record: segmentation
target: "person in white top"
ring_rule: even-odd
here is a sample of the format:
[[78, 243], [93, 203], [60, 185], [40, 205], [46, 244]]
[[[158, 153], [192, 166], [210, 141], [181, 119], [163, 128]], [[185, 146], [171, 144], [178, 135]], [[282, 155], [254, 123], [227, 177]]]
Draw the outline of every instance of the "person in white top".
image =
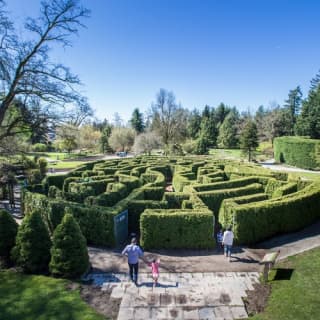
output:
[[229, 262], [230, 260], [231, 254], [231, 250], [233, 243], [234, 235], [231, 229], [231, 226], [229, 226], [226, 230], [223, 235], [222, 243], [224, 247], [224, 250], [225, 256], [229, 258]]

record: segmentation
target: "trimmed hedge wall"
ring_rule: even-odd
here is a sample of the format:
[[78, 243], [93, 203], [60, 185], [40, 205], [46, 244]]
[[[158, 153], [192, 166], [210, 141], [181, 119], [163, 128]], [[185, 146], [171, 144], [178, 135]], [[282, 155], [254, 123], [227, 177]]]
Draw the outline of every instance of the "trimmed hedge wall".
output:
[[306, 169], [320, 170], [320, 140], [303, 138], [301, 137], [280, 137], [274, 139], [274, 155], [277, 162], [285, 163], [294, 166]]
[[144, 210], [147, 209], [167, 209], [169, 204], [165, 201], [143, 200], [131, 200], [128, 204], [128, 227], [129, 233], [133, 232], [135, 233], [139, 233], [140, 223], [140, 217]]
[[233, 216], [229, 213], [231, 207], [242, 204], [250, 203], [254, 202], [263, 201], [268, 199], [268, 195], [264, 193], [259, 193], [257, 194], [256, 194], [245, 196], [230, 198], [223, 200], [219, 211], [219, 223], [225, 228], [229, 226], [234, 224], [233, 220]]
[[99, 245], [114, 246], [115, 242], [113, 230], [113, 221], [114, 213], [106, 208], [90, 206], [92, 207], [86, 207], [82, 205], [66, 201], [49, 200], [48, 198], [42, 195], [33, 193], [26, 192], [24, 196], [25, 210], [24, 212], [27, 216], [37, 208], [41, 214], [43, 220], [47, 227], [50, 234], [52, 234], [57, 225], [60, 223], [66, 211], [67, 211], [73, 215], [80, 226], [82, 232], [89, 244]]
[[244, 244], [248, 244], [255, 243], [277, 234], [292, 232], [300, 229], [310, 224], [320, 218], [320, 187], [319, 183], [314, 183], [304, 189], [281, 198], [276, 198], [269, 200], [241, 205], [234, 205], [226, 207], [225, 212], [228, 221], [234, 220], [233, 229], [237, 243]]
[[243, 187], [250, 184], [259, 182], [259, 179], [256, 177], [246, 177], [241, 179], [212, 183], [197, 185], [193, 185], [194, 190], [198, 192], [210, 191], [214, 190], [229, 189]]
[[216, 216], [217, 221], [218, 219], [218, 214], [221, 204], [224, 199], [231, 198], [244, 195], [249, 195], [259, 193], [264, 193], [263, 185], [256, 183], [243, 187], [231, 189], [227, 189], [210, 191], [201, 192], [197, 193], [198, 196], [208, 207]]
[[196, 212], [192, 210], [156, 210], [146, 209], [141, 216], [140, 221], [140, 228], [141, 234], [140, 243], [145, 249], [160, 248], [172, 249], [187, 248], [202, 249], [213, 248], [215, 245], [214, 239], [212, 239], [212, 233], [214, 225], [212, 213], [210, 211], [204, 212]]
[[[177, 157], [173, 158], [161, 157], [137, 157], [133, 159], [119, 159], [92, 163], [72, 171], [65, 176], [57, 175], [46, 178], [42, 184], [31, 186], [25, 189], [22, 203], [27, 214], [35, 209], [39, 210], [48, 229], [52, 233], [66, 212], [70, 212], [77, 220], [88, 242], [97, 245], [114, 246], [116, 242], [113, 222], [116, 215], [128, 210], [129, 231], [138, 233], [141, 226], [141, 235], [147, 247], [154, 248], [206, 248], [214, 246], [212, 235], [215, 219], [225, 225], [234, 222], [235, 217], [241, 217], [237, 227], [242, 238], [244, 230], [250, 229], [253, 222], [258, 226], [254, 230], [258, 235], [248, 237], [250, 241], [266, 237], [269, 231], [264, 231], [270, 227], [264, 222], [279, 224], [278, 218], [273, 215], [279, 209], [262, 209], [269, 213], [256, 214], [257, 207], [278, 204], [284, 199], [292, 199], [300, 195], [310, 187], [310, 182], [293, 179], [288, 181], [286, 173], [275, 173], [253, 164], [242, 164], [229, 160], [214, 160], [208, 157]], [[164, 192], [167, 181], [172, 178], [174, 189], [182, 192]], [[245, 217], [241, 215], [244, 207], [256, 213]], [[272, 226], [270, 230], [271, 234], [280, 230]], [[304, 223], [296, 222], [293, 226], [302, 225]], [[122, 234], [117, 241], [123, 240]], [[240, 211], [238, 216], [233, 213]]]

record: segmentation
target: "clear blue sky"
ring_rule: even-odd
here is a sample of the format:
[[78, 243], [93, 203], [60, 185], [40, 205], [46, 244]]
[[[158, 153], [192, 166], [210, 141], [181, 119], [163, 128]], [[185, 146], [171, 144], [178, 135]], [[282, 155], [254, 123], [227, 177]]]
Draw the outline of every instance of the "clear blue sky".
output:
[[[91, 17], [85, 21], [87, 28], [80, 31], [80, 36], [74, 39], [73, 46], [65, 51], [56, 51], [52, 54], [79, 75], [84, 84], [83, 89], [98, 117], [111, 119], [116, 111], [126, 120], [130, 118], [133, 108], [137, 107], [143, 112], [147, 110], [160, 88], [172, 90], [183, 107], [190, 109], [195, 107], [202, 109], [205, 104], [216, 106], [221, 102], [237, 107], [240, 111], [250, 109], [253, 113], [260, 104], [267, 106], [272, 102], [283, 104], [289, 90], [300, 84], [305, 97], [311, 80], [320, 68], [320, 1], [316, 0], [144, 0], [82, 0], [82, 4], [91, 10]], [[28, 15], [35, 15], [38, 11], [40, 0], [7, 0], [8, 8], [14, 17], [19, 19]]]

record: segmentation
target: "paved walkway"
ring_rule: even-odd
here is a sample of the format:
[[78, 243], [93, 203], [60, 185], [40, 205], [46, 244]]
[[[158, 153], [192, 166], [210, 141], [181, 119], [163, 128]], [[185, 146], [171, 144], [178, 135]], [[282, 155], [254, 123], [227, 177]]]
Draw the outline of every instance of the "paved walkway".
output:
[[243, 319], [248, 317], [243, 302], [246, 295], [246, 290], [254, 290], [253, 285], [259, 282], [259, 275], [262, 268], [259, 263], [263, 255], [268, 252], [280, 250], [279, 260], [306, 251], [316, 247], [320, 247], [320, 221], [311, 226], [297, 232], [273, 238], [257, 245], [253, 248], [236, 248], [230, 263], [219, 251], [193, 251], [189, 250], [144, 252], [146, 259], [156, 256], [161, 258], [160, 276], [159, 280], [160, 286], [153, 289], [149, 267], [142, 262], [140, 264], [139, 283], [137, 287], [128, 280], [127, 272], [128, 268], [126, 259], [120, 255], [120, 251], [101, 249], [90, 247], [89, 254], [95, 273], [89, 275], [96, 285], [101, 286], [101, 290], [112, 290], [110, 297], [122, 299], [117, 320], [158, 319], [205, 319], [209, 320], [236, 319]]
[[94, 279], [95, 283], [102, 286], [102, 291], [112, 289], [111, 298], [118, 299], [122, 299], [117, 320], [187, 319], [200, 320], [198, 319], [214, 320], [222, 320], [243, 319], [248, 317], [242, 298], [246, 296], [246, 290], [253, 290], [253, 284], [258, 283], [259, 272], [206, 272], [204, 273], [161, 273], [159, 280], [159, 285], [155, 288], [152, 287], [152, 282], [151, 275], [147, 273], [140, 273], [138, 287], [130, 282], [127, 275], [123, 273], [114, 273], [90, 275], [87, 279]]

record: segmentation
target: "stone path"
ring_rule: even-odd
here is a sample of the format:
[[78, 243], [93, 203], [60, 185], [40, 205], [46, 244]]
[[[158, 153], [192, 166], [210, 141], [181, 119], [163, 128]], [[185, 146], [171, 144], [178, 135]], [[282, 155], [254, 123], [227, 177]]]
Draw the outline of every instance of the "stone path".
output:
[[101, 286], [101, 290], [112, 290], [111, 294], [111, 298], [122, 299], [117, 320], [142, 320], [165, 319], [222, 320], [243, 319], [248, 317], [242, 298], [246, 296], [246, 290], [253, 290], [253, 284], [259, 283], [259, 272], [199, 272], [197, 273], [160, 273], [159, 284], [156, 288], [152, 288], [152, 281], [150, 273], [140, 273], [138, 287], [130, 282], [127, 274], [122, 273], [90, 274], [86, 280], [93, 279], [95, 283]]

